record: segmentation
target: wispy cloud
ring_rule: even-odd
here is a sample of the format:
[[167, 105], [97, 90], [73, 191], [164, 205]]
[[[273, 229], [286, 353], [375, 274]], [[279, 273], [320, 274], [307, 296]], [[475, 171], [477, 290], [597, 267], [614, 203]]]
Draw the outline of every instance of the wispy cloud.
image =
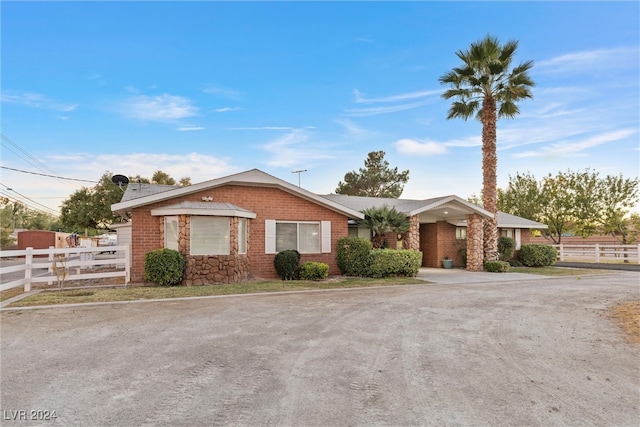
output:
[[206, 129], [204, 127], [196, 126], [183, 126], [178, 128], [177, 129], [177, 130], [183, 132], [198, 131]]
[[350, 117], [361, 117], [392, 113], [416, 108], [426, 105], [432, 102], [430, 99], [425, 101], [393, 105], [389, 106], [375, 107], [355, 109], [346, 109], [345, 114]]
[[294, 128], [292, 127], [280, 126], [264, 126], [260, 127], [239, 127], [227, 128], [227, 130], [243, 130], [243, 131], [247, 130], [251, 131], [258, 130], [274, 130], [278, 131], [283, 130], [294, 130]]
[[265, 162], [268, 166], [285, 168], [294, 167], [303, 167], [307, 168], [324, 160], [335, 158], [331, 151], [327, 149], [328, 144], [325, 143], [321, 144], [314, 141], [308, 130], [302, 129], [295, 129], [268, 142], [261, 147], [272, 156]]
[[346, 118], [344, 119], [336, 119], [335, 122], [343, 126], [351, 136], [358, 137], [356, 138], [367, 136], [372, 134], [372, 132], [359, 126], [351, 120]]
[[598, 49], [594, 50], [573, 52], [562, 55], [546, 60], [536, 62], [535, 67], [536, 72], [547, 73], [591, 72], [595, 69], [602, 69], [621, 68], [631, 66], [638, 68], [639, 49], [636, 45], [635, 47], [619, 47], [607, 49]]
[[395, 146], [399, 153], [412, 156], [427, 156], [444, 154], [448, 151], [444, 144], [429, 140], [421, 141], [413, 139], [400, 139], [394, 143]]
[[231, 89], [223, 87], [217, 86], [207, 86], [201, 90], [203, 92], [209, 94], [233, 100], [239, 100], [242, 96], [241, 92]]
[[155, 96], [139, 95], [130, 97], [122, 103], [122, 113], [128, 117], [145, 121], [172, 122], [197, 115], [198, 110], [188, 98], [166, 94]]
[[215, 109], [212, 111], [219, 113], [243, 110], [243, 108], [237, 107], [223, 107], [221, 108]]
[[552, 143], [535, 151], [527, 151], [514, 154], [514, 157], [522, 158], [527, 157], [546, 157], [557, 156], [567, 154], [575, 155], [583, 151], [593, 147], [623, 140], [637, 133], [636, 129], [622, 129], [603, 133], [580, 139], [560, 141]]
[[354, 103], [379, 103], [402, 102], [410, 100], [423, 98], [427, 97], [431, 97], [435, 95], [439, 96], [443, 92], [440, 90], [418, 91], [395, 95], [392, 95], [384, 97], [373, 97], [369, 98], [365, 96], [358, 89], [354, 89], [353, 93], [355, 98]]
[[43, 109], [61, 112], [69, 112], [73, 111], [77, 108], [77, 104], [71, 104], [53, 100], [42, 94], [31, 92], [18, 92], [4, 91], [1, 95], [1, 100], [5, 103], [21, 105], [34, 108]]

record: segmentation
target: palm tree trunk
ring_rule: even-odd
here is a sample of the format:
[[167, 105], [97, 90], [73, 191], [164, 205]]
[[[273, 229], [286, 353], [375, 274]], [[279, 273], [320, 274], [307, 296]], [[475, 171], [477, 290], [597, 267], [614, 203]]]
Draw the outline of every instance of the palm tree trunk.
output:
[[497, 139], [496, 128], [496, 104], [494, 99], [489, 95], [484, 95], [481, 119], [482, 125], [482, 154], [483, 188], [482, 192], [484, 209], [485, 209], [493, 214], [493, 218], [485, 220], [484, 227], [484, 257], [485, 261], [498, 260], [497, 239], [497, 166], [496, 141]]

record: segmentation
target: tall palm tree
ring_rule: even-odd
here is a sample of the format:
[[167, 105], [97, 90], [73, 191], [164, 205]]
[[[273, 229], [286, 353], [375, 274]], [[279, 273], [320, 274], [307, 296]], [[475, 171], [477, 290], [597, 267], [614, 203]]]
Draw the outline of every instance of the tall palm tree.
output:
[[511, 69], [511, 64], [518, 45], [518, 41], [510, 41], [502, 45], [496, 37], [488, 36], [470, 45], [469, 50], [455, 52], [464, 65], [454, 68], [439, 78], [440, 83], [451, 87], [442, 94], [443, 99], [457, 98], [449, 109], [447, 119], [460, 118], [466, 120], [474, 115], [482, 124], [482, 160], [483, 182], [482, 195], [484, 208], [493, 214], [492, 220], [485, 221], [484, 232], [484, 257], [485, 261], [498, 259], [497, 242], [497, 166], [496, 143], [497, 138], [496, 127], [497, 118], [512, 118], [519, 114], [518, 101], [528, 98], [532, 98], [531, 89], [535, 84], [528, 73], [533, 65], [533, 61], [526, 61]]

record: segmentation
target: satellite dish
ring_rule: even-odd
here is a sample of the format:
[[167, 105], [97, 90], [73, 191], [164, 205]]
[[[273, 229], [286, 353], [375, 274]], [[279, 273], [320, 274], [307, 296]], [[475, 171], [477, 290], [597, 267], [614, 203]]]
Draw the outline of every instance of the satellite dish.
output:
[[113, 175], [112, 180], [113, 183], [118, 185], [121, 189], [123, 184], [126, 185], [129, 183], [129, 179], [126, 176], [117, 174], [118, 175]]

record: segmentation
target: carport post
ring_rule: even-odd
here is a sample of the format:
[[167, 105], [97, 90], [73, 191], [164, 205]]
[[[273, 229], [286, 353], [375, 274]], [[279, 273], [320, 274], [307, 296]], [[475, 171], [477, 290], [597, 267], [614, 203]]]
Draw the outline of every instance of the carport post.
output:
[[31, 290], [32, 263], [33, 257], [33, 247], [26, 248], [25, 263], [25, 277], [24, 292], [30, 292]]

